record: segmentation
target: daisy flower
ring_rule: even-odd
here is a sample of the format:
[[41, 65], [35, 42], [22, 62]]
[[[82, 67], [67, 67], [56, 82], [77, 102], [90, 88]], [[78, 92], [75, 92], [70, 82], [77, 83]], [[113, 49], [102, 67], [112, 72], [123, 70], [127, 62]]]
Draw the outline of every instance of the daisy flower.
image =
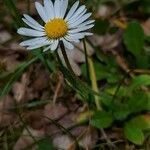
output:
[[35, 2], [35, 6], [37, 11], [41, 18], [44, 22], [44, 25], [39, 24], [38, 22], [28, 15], [24, 13], [24, 17], [22, 20], [31, 28], [27, 28], [23, 27], [19, 28], [17, 32], [22, 35], [32, 37], [31, 39], [21, 42], [20, 45], [23, 46], [27, 47], [28, 50], [39, 48], [44, 46], [46, 48], [42, 51], [52, 50], [52, 51], [57, 49], [59, 45], [60, 42], [63, 42], [64, 46], [68, 49], [72, 49], [74, 48], [73, 43], [77, 43], [83, 38], [86, 36], [92, 35], [93, 34], [87, 31], [88, 30], [94, 26], [94, 20], [88, 20], [92, 13], [87, 13], [87, 9], [84, 5], [80, 6], [79, 5], [79, 1], [75, 2], [69, 11], [67, 11], [68, 4], [68, 0], [55, 0], [54, 4], [51, 0], [44, 0], [44, 6], [39, 3], [40, 2]]

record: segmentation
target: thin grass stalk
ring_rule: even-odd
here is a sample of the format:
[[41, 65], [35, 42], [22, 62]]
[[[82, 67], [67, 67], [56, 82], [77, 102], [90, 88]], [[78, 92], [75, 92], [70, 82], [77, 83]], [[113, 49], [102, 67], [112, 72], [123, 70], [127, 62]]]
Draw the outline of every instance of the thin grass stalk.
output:
[[[97, 82], [96, 75], [93, 62], [92, 59], [93, 58], [88, 57], [87, 52], [86, 43], [84, 38], [83, 42], [85, 55], [86, 62], [87, 74], [87, 76], [90, 78], [87, 80], [90, 80], [91, 84], [93, 90], [98, 93], [99, 92]], [[102, 110], [102, 108], [100, 104], [100, 100], [98, 96], [96, 95], [94, 95], [95, 103], [96, 106], [98, 110]]]

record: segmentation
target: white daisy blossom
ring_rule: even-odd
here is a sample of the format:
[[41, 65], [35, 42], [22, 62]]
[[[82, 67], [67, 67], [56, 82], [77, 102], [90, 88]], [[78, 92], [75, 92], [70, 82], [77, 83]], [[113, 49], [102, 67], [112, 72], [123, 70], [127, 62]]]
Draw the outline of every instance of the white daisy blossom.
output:
[[77, 43], [83, 38], [86, 36], [89, 36], [93, 34], [87, 31], [87, 30], [91, 29], [94, 25], [94, 20], [88, 20], [92, 13], [86, 13], [87, 9], [84, 5], [80, 6], [79, 5], [79, 1], [75, 2], [67, 14], [68, 0], [55, 0], [54, 4], [51, 0], [44, 0], [44, 6], [39, 3], [40, 2], [35, 2], [35, 6], [37, 11], [41, 18], [44, 22], [43, 26], [38, 23], [38, 22], [28, 15], [24, 13], [22, 20], [31, 28], [27, 28], [23, 27], [19, 28], [17, 32], [22, 35], [32, 37], [31, 39], [21, 42], [20, 45], [23, 46], [27, 47], [28, 50], [39, 48], [44, 46], [46, 48], [42, 51], [52, 50], [52, 51], [57, 49], [59, 45], [59, 42], [62, 41], [64, 45], [67, 49], [73, 49], [74, 47], [73, 43]]

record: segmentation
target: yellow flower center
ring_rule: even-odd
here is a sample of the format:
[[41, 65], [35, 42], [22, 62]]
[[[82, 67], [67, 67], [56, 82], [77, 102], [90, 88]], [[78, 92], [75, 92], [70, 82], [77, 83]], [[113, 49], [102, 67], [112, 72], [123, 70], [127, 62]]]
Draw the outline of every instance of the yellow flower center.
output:
[[47, 35], [50, 39], [57, 39], [62, 37], [66, 35], [68, 30], [68, 26], [66, 22], [64, 22], [66, 21], [60, 18], [55, 18], [53, 19], [48, 21], [45, 25], [45, 31]]

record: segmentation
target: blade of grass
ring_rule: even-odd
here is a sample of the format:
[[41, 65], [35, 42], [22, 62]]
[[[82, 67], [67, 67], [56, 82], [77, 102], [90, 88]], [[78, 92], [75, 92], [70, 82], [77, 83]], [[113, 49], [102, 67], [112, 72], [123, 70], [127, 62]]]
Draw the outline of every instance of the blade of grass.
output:
[[64, 66], [61, 61], [57, 52], [56, 53], [56, 54], [59, 66], [60, 66], [60, 69], [63, 74], [65, 78], [70, 84], [70, 86], [80, 94], [85, 100], [85, 101], [88, 100], [89, 96], [89, 94], [94, 95], [100, 96], [99, 94], [94, 91], [85, 83], [76, 76], [73, 75], [71, 71]]
[[[92, 59], [93, 58], [89, 58], [87, 52], [86, 43], [84, 38], [83, 42], [85, 55], [86, 62], [87, 74], [88, 78], [88, 82], [91, 86], [92, 85], [93, 92], [94, 91], [98, 93], [99, 92], [97, 82], [95, 70], [94, 65]], [[100, 101], [99, 96], [95, 95], [94, 94], [95, 103], [98, 110], [102, 110], [100, 103]], [[92, 97], [90, 96], [89, 96], [90, 98]]]
[[13, 0], [4, 0], [4, 3], [6, 7], [12, 16], [15, 20], [17, 27], [23, 26], [23, 22], [21, 18], [21, 16]]
[[7, 94], [10, 90], [14, 82], [18, 79], [19, 79], [19, 78], [25, 69], [33, 63], [39, 59], [36, 57], [34, 58], [33, 58], [29, 61], [27, 61], [23, 63], [22, 62], [22, 66], [21, 64], [20, 66], [12, 76], [4, 87], [2, 91], [0, 93], [0, 97], [1, 97]]
[[43, 49], [34, 49], [36, 50], [32, 50], [32, 54], [39, 58], [41, 61], [43, 63], [50, 73], [54, 71], [51, 64], [48, 60], [48, 59], [45, 54], [42, 50]]

